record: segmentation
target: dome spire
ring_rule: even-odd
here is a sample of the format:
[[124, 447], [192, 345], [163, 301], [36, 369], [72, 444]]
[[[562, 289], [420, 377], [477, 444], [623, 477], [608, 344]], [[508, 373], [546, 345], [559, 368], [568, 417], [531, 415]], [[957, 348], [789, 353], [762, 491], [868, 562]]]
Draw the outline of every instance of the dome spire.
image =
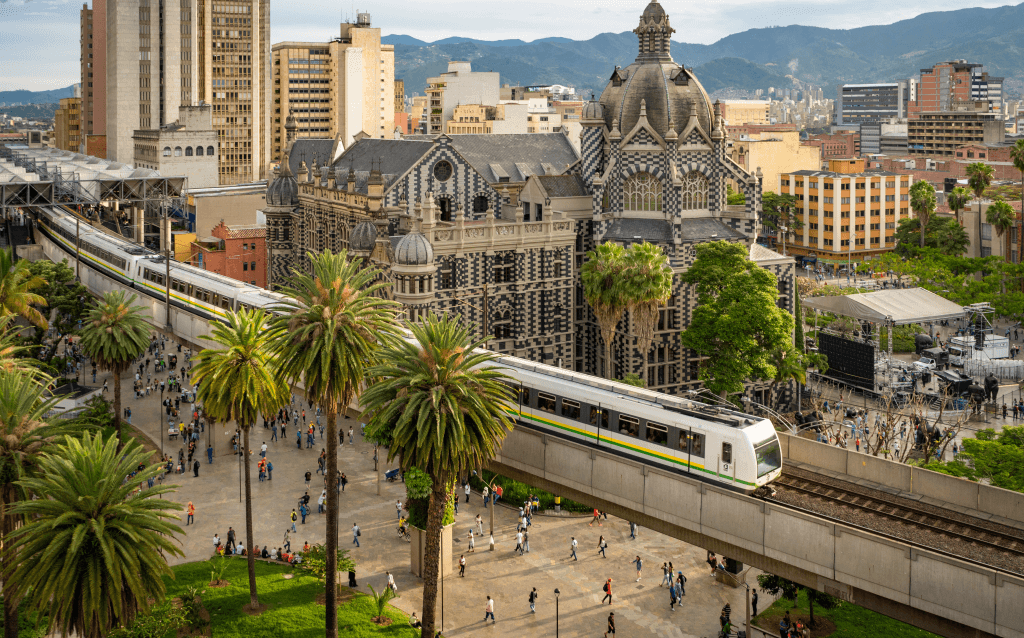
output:
[[639, 42], [639, 51], [636, 63], [669, 63], [673, 62], [671, 55], [671, 34], [676, 31], [670, 26], [669, 17], [657, 0], [652, 0], [641, 15], [638, 27], [633, 32], [637, 35]]

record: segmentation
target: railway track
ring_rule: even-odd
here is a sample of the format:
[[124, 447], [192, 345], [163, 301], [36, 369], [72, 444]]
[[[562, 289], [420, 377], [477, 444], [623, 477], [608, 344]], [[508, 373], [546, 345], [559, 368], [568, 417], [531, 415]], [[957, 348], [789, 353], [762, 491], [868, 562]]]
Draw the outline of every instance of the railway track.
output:
[[[984, 526], [944, 517], [935, 513], [906, 503], [893, 503], [858, 492], [819, 482], [807, 476], [782, 475], [772, 483], [775, 487], [802, 493], [818, 499], [901, 523], [906, 526], [921, 529], [965, 543], [996, 551], [1018, 559], [1024, 558], [1024, 539], [1000, 533]], [[914, 543], [934, 549], [941, 549], [915, 539]], [[777, 499], [768, 499], [783, 505], [791, 505]]]

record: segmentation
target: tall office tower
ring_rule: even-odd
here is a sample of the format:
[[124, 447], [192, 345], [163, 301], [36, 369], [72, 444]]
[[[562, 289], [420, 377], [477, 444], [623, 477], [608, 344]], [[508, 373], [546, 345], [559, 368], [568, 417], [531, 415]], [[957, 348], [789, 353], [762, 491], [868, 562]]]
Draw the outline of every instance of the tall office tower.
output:
[[921, 69], [921, 79], [917, 91], [917, 100], [911, 108], [911, 117], [916, 117], [918, 113], [953, 111], [956, 103], [988, 101], [988, 111], [999, 112], [1002, 108], [1002, 92], [1003, 78], [989, 75], [980, 63], [969, 63], [965, 60], [955, 60], [938, 64], [928, 69]]
[[269, 161], [270, 120], [264, 110], [270, 98], [269, 0], [106, 0], [106, 96], [107, 158], [130, 164], [134, 156], [132, 136], [136, 129], [155, 129], [176, 121], [180, 107], [206, 102], [213, 106], [214, 127], [218, 134], [218, 178], [221, 185], [249, 182], [265, 178]]
[[81, 112], [81, 133], [82, 151], [101, 157], [106, 155], [105, 145], [106, 123], [106, 0], [93, 0], [93, 9], [89, 8], [87, 4], [83, 4], [81, 12], [80, 51], [82, 99]]
[[341, 23], [339, 37], [327, 42], [282, 42], [273, 45], [273, 93], [267, 107], [272, 119], [273, 159], [278, 161], [287, 142], [284, 126], [289, 115], [294, 117], [296, 125], [295, 135], [299, 138], [334, 138], [340, 136], [343, 147], [348, 148], [359, 133], [378, 139], [393, 139], [395, 105], [394, 46], [381, 44], [381, 29], [372, 27], [370, 13], [359, 13], [355, 23]]

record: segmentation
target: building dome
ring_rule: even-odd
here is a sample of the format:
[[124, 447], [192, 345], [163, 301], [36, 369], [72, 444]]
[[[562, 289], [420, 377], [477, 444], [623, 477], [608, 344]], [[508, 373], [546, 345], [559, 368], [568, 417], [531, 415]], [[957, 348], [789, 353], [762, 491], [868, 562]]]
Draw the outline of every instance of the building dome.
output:
[[692, 73], [673, 61], [670, 53], [671, 35], [675, 31], [670, 25], [668, 16], [658, 2], [654, 0], [647, 7], [641, 17], [639, 25], [634, 31], [638, 38], [639, 52], [634, 63], [624, 68], [616, 68], [600, 99], [605, 124], [610, 131], [618, 120], [618, 129], [624, 135], [631, 131], [639, 119], [641, 102], [645, 102], [648, 121], [657, 133], [663, 137], [667, 135], [670, 121], [677, 134], [681, 134], [689, 122], [692, 106], [696, 106], [697, 120], [704, 133], [710, 135], [713, 129], [713, 111], [709, 97], [697, 79]]
[[433, 250], [427, 239], [422, 233], [417, 232], [413, 232], [404, 236], [399, 242], [395, 250], [395, 263], [398, 265], [412, 266], [417, 265], [428, 265], [433, 263]]
[[376, 227], [372, 222], [366, 221], [362, 221], [356, 225], [350, 237], [350, 246], [353, 251], [367, 252], [372, 251], [375, 245], [377, 237], [377, 231]]
[[269, 206], [282, 206], [287, 207], [299, 205], [298, 192], [298, 184], [295, 178], [287, 168], [287, 156], [282, 163], [281, 173], [274, 178], [268, 186], [266, 194], [266, 201]]
[[587, 102], [583, 109], [581, 119], [600, 120], [604, 120], [604, 110], [600, 102], [592, 99]]

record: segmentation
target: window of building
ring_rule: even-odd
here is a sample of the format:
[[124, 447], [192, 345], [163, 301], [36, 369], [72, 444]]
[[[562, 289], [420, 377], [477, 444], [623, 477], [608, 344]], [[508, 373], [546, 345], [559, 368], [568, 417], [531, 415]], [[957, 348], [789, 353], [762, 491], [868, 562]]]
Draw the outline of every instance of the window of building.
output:
[[623, 188], [624, 210], [631, 211], [660, 211], [662, 207], [662, 186], [660, 181], [649, 173], [641, 172], [630, 176], [626, 181]]
[[182, 148], [180, 147], [175, 147], [174, 152], [174, 156], [177, 157], [181, 157], [182, 155]]
[[488, 208], [490, 203], [488, 197], [484, 195], [479, 195], [474, 198], [473, 203], [473, 213], [485, 213]]
[[534, 220], [538, 222], [543, 221], [543, 205], [538, 202], [535, 206], [536, 218]]
[[172, 152], [170, 147], [164, 147], [163, 152], [163, 157], [167, 157], [171, 156]]
[[243, 271], [248, 271], [248, 262], [242, 262], [243, 267]]
[[684, 210], [702, 210], [708, 208], [708, 202], [709, 184], [707, 178], [699, 172], [693, 171], [684, 176], [681, 194], [681, 208]]
[[256, 269], [256, 263], [257, 262], [253, 261], [251, 262], [250, 263], [250, 270], [255, 271]]
[[207, 156], [214, 156], [216, 153], [214, 146], [208, 146], [206, 152]]
[[204, 150], [202, 146], [197, 146], [195, 150], [196, 157], [197, 156], [201, 156], [200, 157], [204, 155]]
[[453, 172], [453, 168], [450, 162], [443, 160], [435, 164], [433, 171], [434, 177], [439, 181], [444, 182], [451, 178]]
[[495, 255], [494, 260], [494, 279], [495, 283], [507, 283], [515, 280], [515, 253], [508, 252]]

